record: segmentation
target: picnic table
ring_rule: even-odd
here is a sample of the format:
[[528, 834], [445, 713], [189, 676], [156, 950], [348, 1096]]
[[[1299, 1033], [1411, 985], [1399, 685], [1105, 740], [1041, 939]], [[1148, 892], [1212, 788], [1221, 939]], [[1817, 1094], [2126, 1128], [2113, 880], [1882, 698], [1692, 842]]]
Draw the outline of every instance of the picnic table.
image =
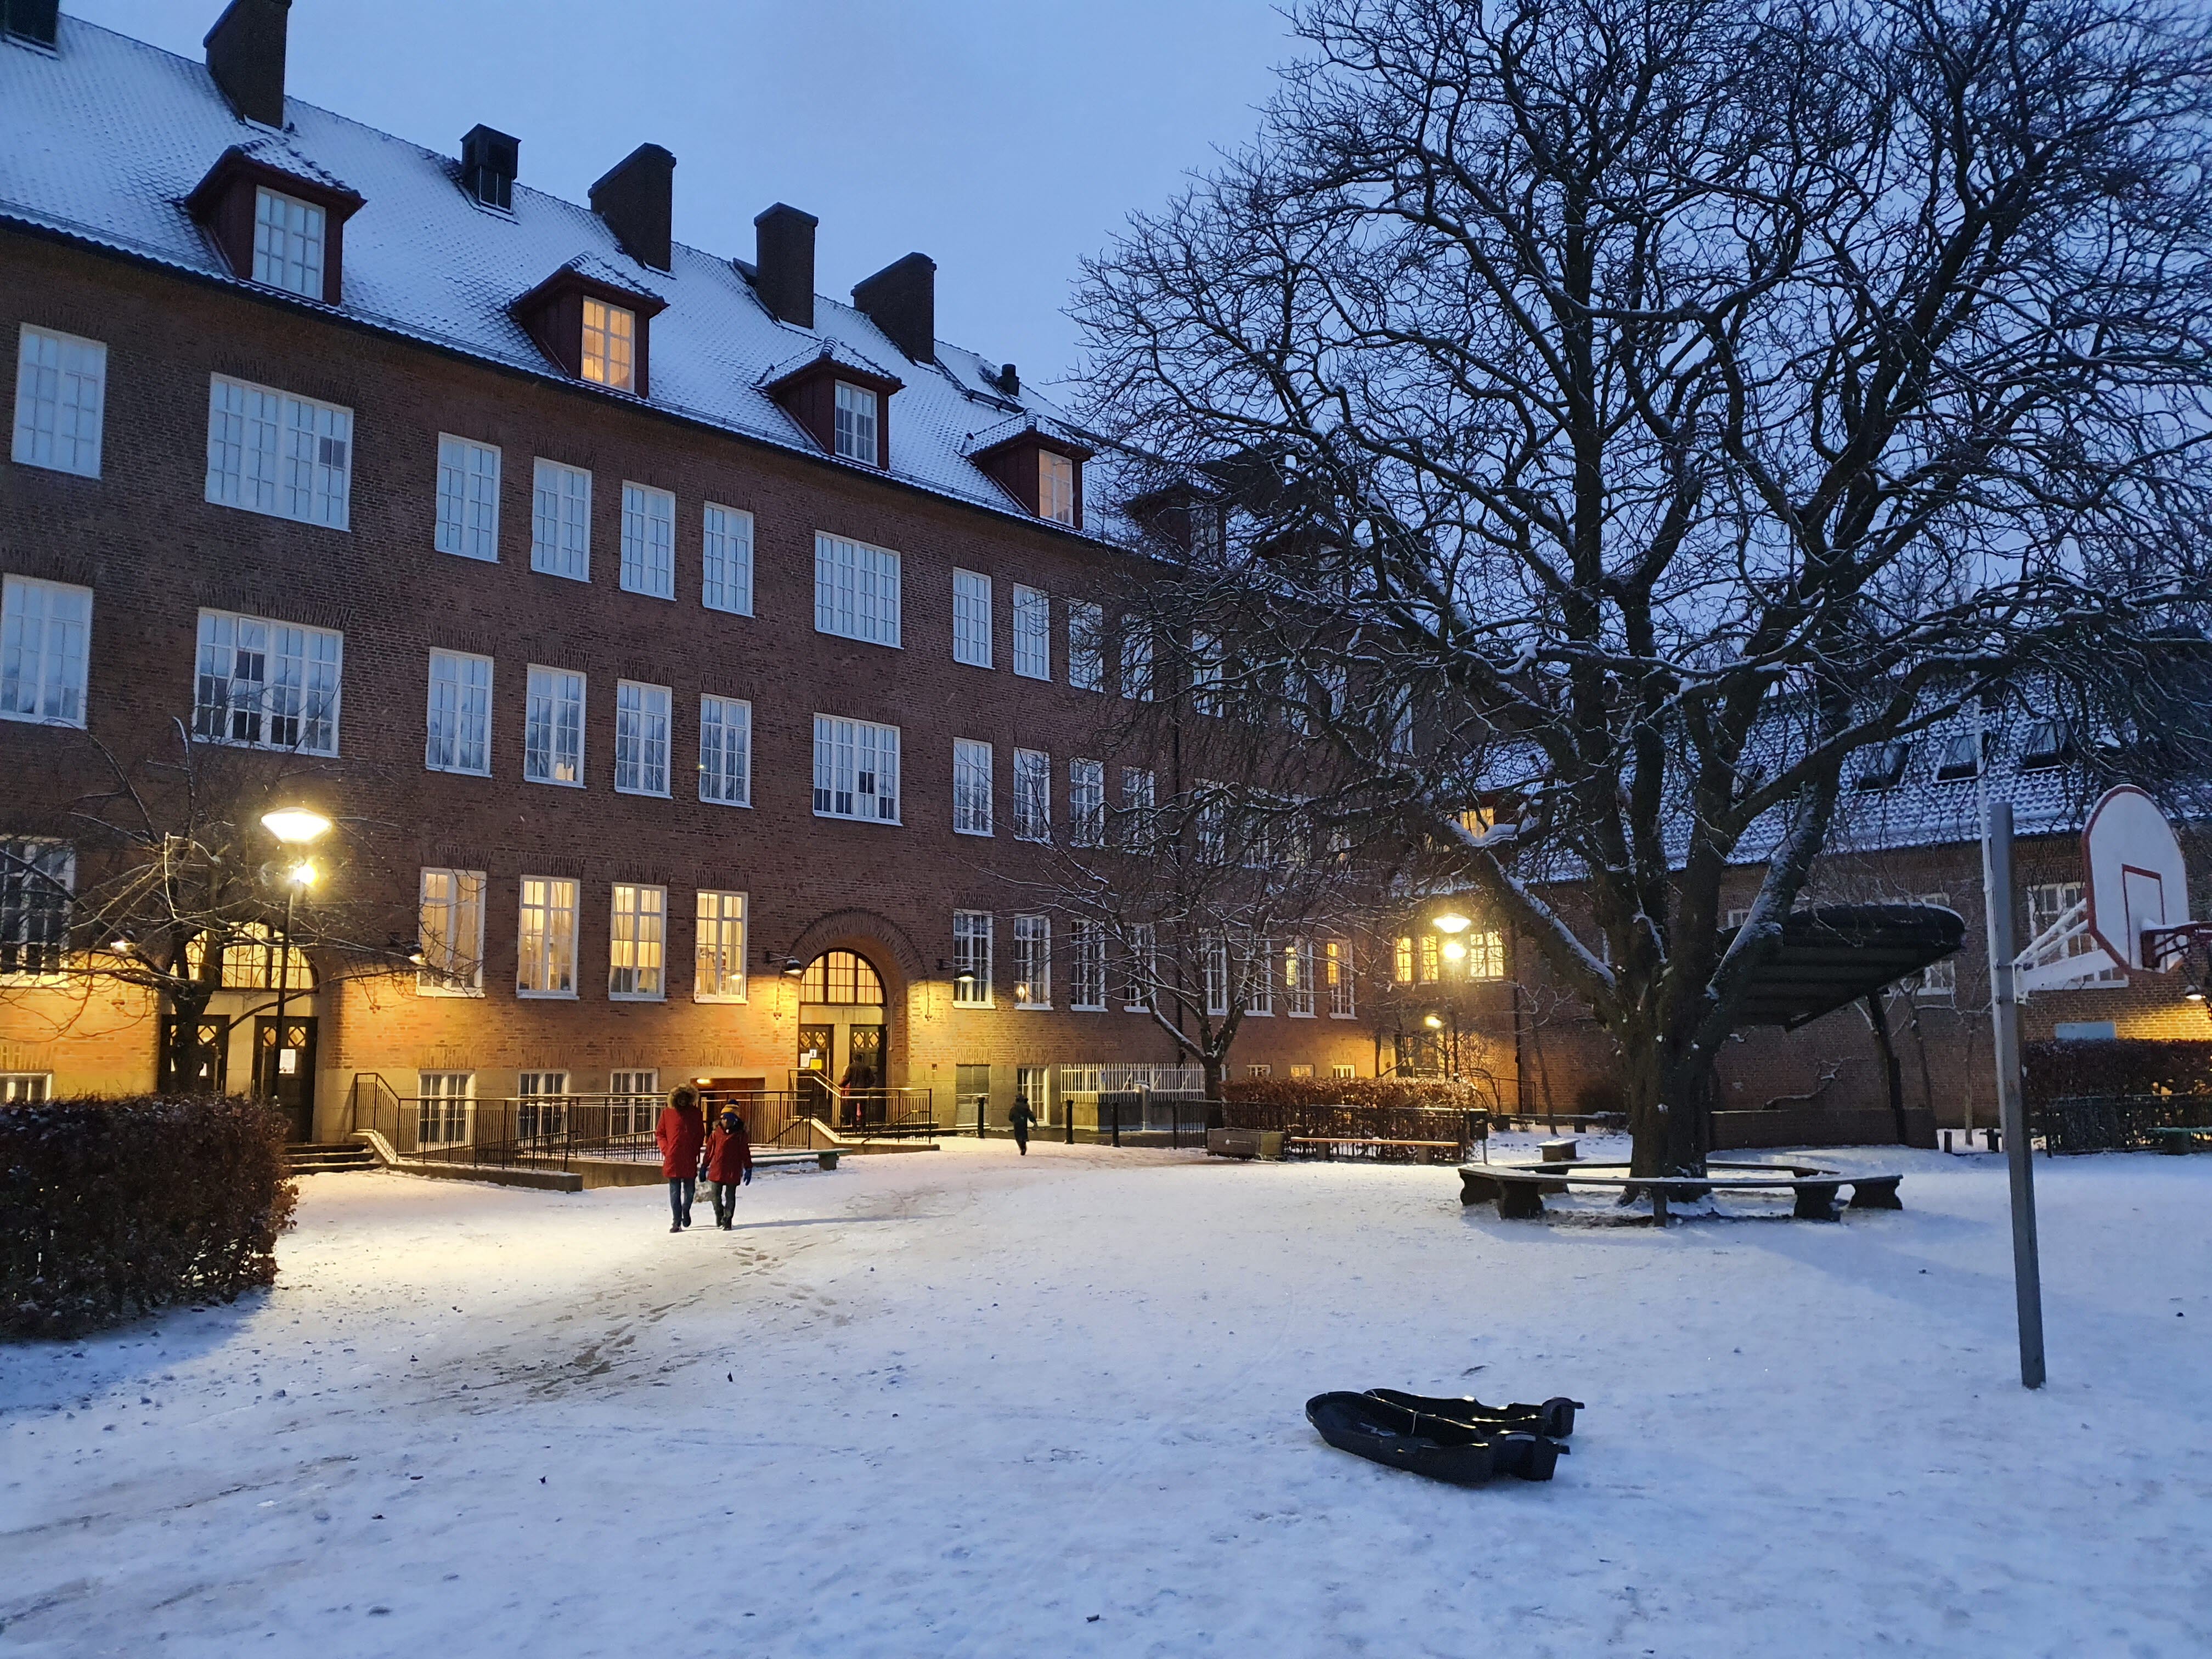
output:
[[1850, 1208], [1902, 1209], [1896, 1190], [1903, 1176], [1894, 1173], [1857, 1175], [1798, 1164], [1709, 1163], [1706, 1176], [1650, 1177], [1629, 1176], [1627, 1163], [1557, 1162], [1518, 1165], [1462, 1165], [1462, 1206], [1495, 1201], [1502, 1218], [1532, 1218], [1543, 1215], [1546, 1194], [1565, 1194], [1572, 1187], [1622, 1189], [1632, 1187], [1650, 1195], [1655, 1221], [1665, 1222], [1670, 1200], [1695, 1200], [1717, 1191], [1784, 1191], [1792, 1194], [1794, 1218], [1836, 1221], [1836, 1196], [1842, 1187], [1852, 1188]]

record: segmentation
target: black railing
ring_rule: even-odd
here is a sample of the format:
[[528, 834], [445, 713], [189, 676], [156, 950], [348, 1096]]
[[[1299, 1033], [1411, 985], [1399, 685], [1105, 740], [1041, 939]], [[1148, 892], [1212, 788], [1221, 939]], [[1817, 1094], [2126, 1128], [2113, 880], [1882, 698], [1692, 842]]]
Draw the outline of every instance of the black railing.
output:
[[844, 1133], [872, 1138], [933, 1138], [949, 1127], [939, 1122], [935, 1115], [935, 1091], [932, 1088], [840, 1088], [816, 1073], [794, 1072], [789, 1097], [795, 1103], [793, 1110]]
[[[465, 1164], [477, 1167], [568, 1169], [577, 1160], [659, 1162], [656, 1121], [665, 1100], [662, 1095], [572, 1094], [468, 1099], [399, 1095], [374, 1073], [356, 1076], [349, 1104], [350, 1130], [375, 1132], [402, 1160]], [[789, 1091], [708, 1091], [707, 1105], [715, 1112], [734, 1105], [745, 1119], [749, 1137], [757, 1146], [787, 1144], [805, 1123]]]
[[1462, 1163], [1488, 1138], [1491, 1115], [1484, 1111], [1443, 1108], [1237, 1102], [1225, 1108], [1226, 1127], [1283, 1133], [1285, 1156], [1328, 1159], [1354, 1158], [1382, 1162]]

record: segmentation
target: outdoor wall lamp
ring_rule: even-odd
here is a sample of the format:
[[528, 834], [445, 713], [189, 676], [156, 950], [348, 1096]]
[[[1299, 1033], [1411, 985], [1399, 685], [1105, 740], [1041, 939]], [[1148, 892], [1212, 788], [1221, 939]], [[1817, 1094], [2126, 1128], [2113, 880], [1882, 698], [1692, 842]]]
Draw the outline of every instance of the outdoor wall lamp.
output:
[[784, 975], [795, 978], [802, 976], [804, 973], [804, 965], [795, 957], [789, 957], [785, 960], [781, 971]]

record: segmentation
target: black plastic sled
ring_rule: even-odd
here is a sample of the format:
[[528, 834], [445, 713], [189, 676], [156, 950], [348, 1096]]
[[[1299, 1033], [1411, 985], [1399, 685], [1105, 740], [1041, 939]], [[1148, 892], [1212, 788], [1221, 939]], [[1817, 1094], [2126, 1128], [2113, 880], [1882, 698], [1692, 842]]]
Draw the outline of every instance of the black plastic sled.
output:
[[1583, 1403], [1564, 1397], [1553, 1397], [1538, 1405], [1518, 1403], [1498, 1407], [1486, 1406], [1472, 1397], [1429, 1397], [1388, 1389], [1368, 1389], [1371, 1396], [1421, 1414], [1444, 1418], [1454, 1422], [1479, 1426], [1498, 1426], [1564, 1440], [1573, 1433], [1576, 1413]]
[[1565, 1446], [1538, 1434], [1492, 1427], [1482, 1428], [1411, 1410], [1370, 1394], [1333, 1392], [1315, 1396], [1305, 1405], [1308, 1419], [1328, 1443], [1370, 1461], [1455, 1485], [1479, 1486], [1496, 1476], [1512, 1476], [1528, 1480], [1549, 1480]]

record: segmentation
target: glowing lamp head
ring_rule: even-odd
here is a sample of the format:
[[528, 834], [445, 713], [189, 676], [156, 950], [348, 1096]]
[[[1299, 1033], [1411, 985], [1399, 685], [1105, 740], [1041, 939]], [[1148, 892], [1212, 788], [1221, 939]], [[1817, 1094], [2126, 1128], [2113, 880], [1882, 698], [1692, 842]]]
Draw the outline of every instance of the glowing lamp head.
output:
[[1431, 925], [1436, 930], [1448, 935], [1455, 935], [1468, 929], [1472, 924], [1470, 919], [1455, 912], [1447, 911], [1434, 917]]
[[289, 869], [285, 876], [286, 882], [296, 889], [302, 890], [313, 886], [319, 878], [319, 872], [313, 862], [303, 860]]
[[1442, 949], [1442, 954], [1448, 961], [1457, 962], [1464, 960], [1468, 954], [1467, 945], [1456, 939], [1446, 941]]
[[1424, 1024], [1430, 1030], [1439, 1030], [1443, 1028], [1443, 1021], [1439, 1016], [1431, 1013], [1425, 1016]]
[[313, 842], [333, 827], [330, 819], [309, 809], [295, 807], [275, 810], [263, 815], [261, 823], [270, 834], [287, 845], [303, 846]]

